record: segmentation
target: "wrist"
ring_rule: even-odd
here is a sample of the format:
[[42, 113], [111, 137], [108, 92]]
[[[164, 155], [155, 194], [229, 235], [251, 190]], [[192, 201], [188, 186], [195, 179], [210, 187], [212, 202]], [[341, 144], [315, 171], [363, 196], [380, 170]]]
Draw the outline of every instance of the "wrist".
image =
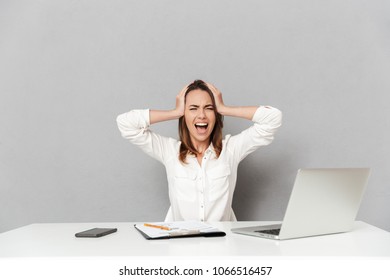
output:
[[217, 112], [222, 115], [224, 116], [230, 114], [228, 113], [229, 111], [229, 107], [224, 105], [222, 106], [218, 106], [217, 108]]
[[174, 108], [171, 112], [173, 120], [174, 119], [178, 119], [184, 115], [184, 111], [175, 109]]

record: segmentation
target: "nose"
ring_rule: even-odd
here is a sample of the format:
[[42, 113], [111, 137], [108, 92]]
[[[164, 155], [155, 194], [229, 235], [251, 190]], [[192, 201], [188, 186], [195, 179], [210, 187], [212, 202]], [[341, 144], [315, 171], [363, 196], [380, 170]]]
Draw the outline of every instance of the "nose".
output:
[[206, 118], [205, 109], [200, 109], [199, 111], [198, 118], [199, 118], [203, 119]]

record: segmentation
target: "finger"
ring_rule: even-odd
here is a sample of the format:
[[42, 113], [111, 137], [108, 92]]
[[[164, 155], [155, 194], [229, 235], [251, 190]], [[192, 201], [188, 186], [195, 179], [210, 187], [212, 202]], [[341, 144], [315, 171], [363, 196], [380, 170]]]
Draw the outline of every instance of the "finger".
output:
[[215, 88], [211, 83], [207, 82], [206, 83], [206, 84], [210, 89]]
[[218, 95], [222, 93], [213, 85], [209, 83], [206, 83], [207, 85], [213, 93], [214, 95]]
[[184, 87], [182, 89], [179, 93], [179, 96], [183, 96], [186, 92], [187, 91], [190, 84], [191, 83], [188, 84]]
[[218, 90], [214, 85], [210, 83], [206, 83], [209, 88], [214, 90], [218, 91]]

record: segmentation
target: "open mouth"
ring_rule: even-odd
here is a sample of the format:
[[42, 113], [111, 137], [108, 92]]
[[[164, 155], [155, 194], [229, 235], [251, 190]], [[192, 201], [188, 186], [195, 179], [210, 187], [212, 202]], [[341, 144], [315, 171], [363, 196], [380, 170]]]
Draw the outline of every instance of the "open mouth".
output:
[[204, 133], [206, 132], [208, 127], [208, 123], [196, 123], [195, 126], [198, 132], [200, 133]]

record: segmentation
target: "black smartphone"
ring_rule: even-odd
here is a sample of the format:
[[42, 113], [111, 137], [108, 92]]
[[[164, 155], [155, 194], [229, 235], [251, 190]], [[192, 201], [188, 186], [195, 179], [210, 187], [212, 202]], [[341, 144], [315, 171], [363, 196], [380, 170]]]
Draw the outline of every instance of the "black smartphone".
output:
[[113, 233], [117, 231], [117, 228], [94, 228], [85, 231], [79, 232], [74, 235], [77, 237], [99, 237], [107, 235]]

